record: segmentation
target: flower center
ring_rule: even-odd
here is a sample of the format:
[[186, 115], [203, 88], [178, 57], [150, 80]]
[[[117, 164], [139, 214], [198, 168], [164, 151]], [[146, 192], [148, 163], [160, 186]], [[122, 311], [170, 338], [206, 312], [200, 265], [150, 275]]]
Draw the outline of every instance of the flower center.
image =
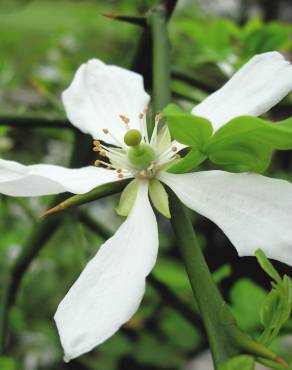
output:
[[127, 153], [128, 161], [137, 169], [147, 169], [151, 164], [155, 158], [155, 152], [153, 148], [149, 144], [145, 143], [141, 143], [142, 139], [142, 134], [136, 129], [131, 129], [124, 135], [124, 141], [126, 145], [131, 146]]
[[139, 115], [140, 125], [140, 130], [129, 127], [130, 120], [127, 116], [119, 115], [125, 127], [125, 134], [122, 142], [107, 128], [103, 128], [103, 133], [109, 136], [114, 144], [114, 146], [109, 146], [103, 143], [98, 140], [94, 140], [94, 146], [93, 150], [99, 153], [99, 158], [95, 162], [95, 166], [102, 166], [110, 170], [116, 171], [118, 178], [131, 177], [149, 179], [154, 178], [158, 172], [170, 165], [178, 158], [177, 150], [176, 146], [172, 143], [167, 127], [165, 127], [158, 132], [158, 123], [161, 115], [157, 115], [155, 122], [155, 126], [150, 140], [147, 135], [146, 116], [146, 109]]

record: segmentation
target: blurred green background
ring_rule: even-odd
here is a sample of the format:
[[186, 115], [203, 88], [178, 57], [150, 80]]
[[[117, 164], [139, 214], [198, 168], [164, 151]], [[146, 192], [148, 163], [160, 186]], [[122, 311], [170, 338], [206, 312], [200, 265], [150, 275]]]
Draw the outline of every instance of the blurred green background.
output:
[[[159, 258], [145, 297], [137, 314], [113, 337], [90, 353], [68, 364], [62, 363], [62, 351], [52, 317], [58, 304], [91, 256], [95, 254], [103, 239], [80, 219], [79, 211], [66, 215], [62, 224], [32, 263], [22, 282], [17, 299], [9, 318], [10, 333], [7, 357], [0, 357], [0, 370], [59, 370], [66, 369], [85, 370], [146, 370], [166, 369], [211, 370], [206, 339], [201, 327], [194, 321], [187, 320], [189, 312], [183, 313], [175, 308], [173, 294], [184, 302], [186, 306], [196, 310], [186, 276], [167, 221], [160, 218], [160, 247]], [[116, 21], [102, 15], [106, 13], [119, 13], [129, 15], [142, 15], [157, 1], [129, 0], [125, 1], [71, 0], [0, 0], [0, 119], [5, 116], [64, 117], [59, 94], [67, 87], [79, 65], [90, 58], [99, 58], [108, 63], [130, 67], [135, 56], [142, 30], [136, 26]], [[232, 73], [254, 54], [277, 49], [292, 61], [292, 5], [290, 1], [238, 0], [205, 1], [179, 0], [169, 26], [172, 54], [173, 77], [172, 86], [173, 98], [188, 110], [225, 82]], [[242, 328], [255, 336], [260, 330], [259, 308], [269, 287], [269, 280], [259, 268], [253, 258], [239, 258], [231, 245], [218, 228], [210, 222], [193, 216], [209, 265], [225, 297], [230, 304]], [[68, 165], [73, 136], [72, 130], [52, 128], [16, 128], [0, 124], [0, 154], [3, 158], [14, 159], [26, 164], [41, 162]], [[32, 229], [36, 227], [39, 215], [48, 206], [49, 196], [36, 199], [8, 198], [0, 195], [0, 277], [3, 283], [7, 272], [21, 251]], [[82, 211], [99, 222], [103, 220], [112, 233], [122, 220], [114, 212], [117, 199], [111, 198], [85, 206]], [[269, 175], [291, 179], [291, 153], [287, 152], [275, 156]], [[292, 361], [292, 321], [286, 325], [281, 336], [273, 345], [288, 361]], [[270, 113], [273, 119], [292, 116], [292, 99], [288, 97]], [[278, 262], [279, 271], [291, 274], [291, 269]], [[149, 68], [146, 60], [141, 62], [141, 71]]]

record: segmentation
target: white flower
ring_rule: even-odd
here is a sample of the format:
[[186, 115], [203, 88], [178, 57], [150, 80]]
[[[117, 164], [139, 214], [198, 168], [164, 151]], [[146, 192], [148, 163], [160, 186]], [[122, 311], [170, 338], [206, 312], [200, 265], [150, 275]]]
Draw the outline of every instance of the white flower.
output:
[[[65, 360], [69, 360], [87, 352], [113, 335], [136, 311], [143, 297], [145, 286], [145, 279], [155, 264], [158, 246], [158, 233], [156, 219], [148, 198], [149, 181], [154, 178], [168, 185], [186, 206], [207, 217], [219, 226], [231, 241], [240, 255], [253, 255], [256, 249], [262, 248], [268, 256], [292, 265], [292, 185], [287, 181], [271, 179], [260, 175], [245, 173], [237, 174], [220, 171], [206, 171], [194, 173], [174, 174], [165, 172], [165, 167], [174, 160], [180, 148], [179, 144], [171, 142], [166, 128], [157, 133], [157, 126], [149, 141], [146, 128], [145, 108], [149, 102], [149, 97], [144, 90], [142, 77], [137, 74], [115, 66], [108, 66], [97, 60], [91, 60], [79, 68], [71, 85], [63, 94], [63, 100], [68, 117], [72, 124], [93, 137], [109, 144], [105, 145], [95, 140], [95, 148], [112, 163], [101, 162], [101, 167], [91, 166], [79, 169], [66, 169], [62, 167], [46, 165], [23, 166], [15, 162], [0, 160], [0, 191], [5, 194], [17, 196], [28, 196], [60, 193], [66, 191], [78, 194], [87, 192], [97, 186], [124, 178], [135, 178], [138, 185], [134, 204], [126, 220], [112, 237], [102, 245], [95, 257], [90, 261], [58, 307], [55, 318], [65, 353]], [[273, 52], [255, 56], [222, 88], [193, 109], [193, 113], [210, 119], [216, 129], [229, 120], [240, 115], [260, 115], [277, 103], [292, 89], [292, 67], [280, 54]]]

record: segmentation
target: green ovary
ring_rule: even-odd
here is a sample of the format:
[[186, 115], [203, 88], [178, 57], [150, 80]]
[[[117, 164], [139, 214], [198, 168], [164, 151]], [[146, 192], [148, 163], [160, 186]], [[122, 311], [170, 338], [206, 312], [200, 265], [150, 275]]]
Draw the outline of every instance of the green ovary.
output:
[[150, 145], [143, 143], [129, 149], [128, 154], [128, 158], [132, 165], [136, 167], [138, 169], [147, 169], [151, 164], [151, 163], [155, 158], [155, 153], [153, 149]]

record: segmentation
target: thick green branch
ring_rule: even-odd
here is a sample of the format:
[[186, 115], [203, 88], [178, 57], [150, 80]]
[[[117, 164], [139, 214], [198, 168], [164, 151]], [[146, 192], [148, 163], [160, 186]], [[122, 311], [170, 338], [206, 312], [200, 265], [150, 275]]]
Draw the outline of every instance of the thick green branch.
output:
[[277, 361], [281, 362], [277, 355], [259, 343], [256, 342], [246, 334], [240, 331], [232, 314], [229, 308], [223, 299], [216, 285], [213, 280], [199, 245], [191, 222], [187, 210], [172, 191], [169, 191], [170, 199], [171, 220], [173, 228], [189, 278], [191, 286], [201, 313], [205, 326], [216, 368], [232, 357], [242, 353], [247, 353]]
[[166, 25], [166, 15], [167, 13], [165, 7], [162, 5], [154, 8], [149, 12], [148, 19], [148, 23], [151, 31], [152, 41], [153, 65], [153, 110], [155, 114], [160, 111], [170, 102], [171, 96], [169, 87], [170, 85], [170, 68], [169, 59], [170, 61], [169, 43]]

